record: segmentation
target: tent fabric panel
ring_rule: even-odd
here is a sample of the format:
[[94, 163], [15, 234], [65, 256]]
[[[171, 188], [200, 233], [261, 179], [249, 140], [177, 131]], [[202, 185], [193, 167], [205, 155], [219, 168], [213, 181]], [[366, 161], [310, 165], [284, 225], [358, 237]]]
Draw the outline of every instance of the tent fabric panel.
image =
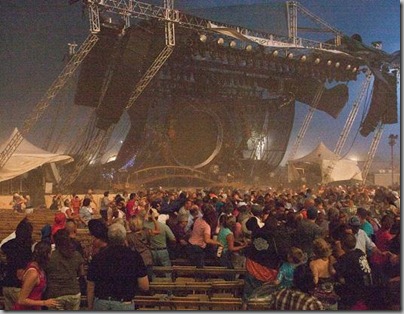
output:
[[[73, 157], [66, 155], [54, 154], [46, 151], [34, 145], [28, 141], [24, 138], [21, 143], [18, 147], [15, 152], [6, 163], [2, 169], [0, 169], [0, 182], [8, 180], [16, 177], [32, 170], [47, 163], [54, 163], [56, 162], [65, 164], [73, 161]], [[7, 144], [11, 139], [19, 130], [15, 129], [10, 137], [7, 142], [0, 146], [0, 151], [3, 151]]]

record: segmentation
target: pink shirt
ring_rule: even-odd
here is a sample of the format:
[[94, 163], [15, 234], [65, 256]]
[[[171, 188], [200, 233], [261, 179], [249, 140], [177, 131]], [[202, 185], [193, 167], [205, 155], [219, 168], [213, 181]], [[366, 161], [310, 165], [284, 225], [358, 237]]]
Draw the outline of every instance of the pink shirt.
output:
[[211, 232], [211, 228], [209, 224], [202, 218], [197, 218], [197, 220], [195, 221], [189, 241], [190, 244], [199, 246], [203, 248], [205, 248], [207, 244], [204, 240], [204, 235], [206, 234], [210, 239]]

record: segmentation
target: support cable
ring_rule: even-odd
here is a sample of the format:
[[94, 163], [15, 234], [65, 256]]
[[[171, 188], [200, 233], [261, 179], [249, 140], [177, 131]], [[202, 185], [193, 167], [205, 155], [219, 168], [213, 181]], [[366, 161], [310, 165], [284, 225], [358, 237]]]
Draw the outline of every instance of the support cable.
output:
[[62, 88], [94, 46], [98, 40], [97, 35], [90, 34], [81, 46], [79, 50], [70, 60], [61, 73], [56, 79], [43, 97], [36, 106], [29, 117], [24, 121], [23, 128], [13, 136], [5, 148], [0, 154], [0, 169], [3, 168], [9, 159], [21, 143], [23, 139], [29, 132], [39, 119], [55, 97]]

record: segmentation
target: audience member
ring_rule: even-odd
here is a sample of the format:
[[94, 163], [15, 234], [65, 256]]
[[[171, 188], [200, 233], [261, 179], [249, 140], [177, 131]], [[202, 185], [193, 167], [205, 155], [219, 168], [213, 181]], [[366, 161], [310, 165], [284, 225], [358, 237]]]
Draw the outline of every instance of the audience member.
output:
[[60, 229], [54, 234], [55, 250], [51, 256], [49, 261], [46, 266], [47, 282], [46, 297], [54, 299], [58, 301], [57, 306], [48, 306], [49, 310], [79, 310], [80, 308], [81, 295], [79, 282], [78, 278], [84, 274], [84, 260], [81, 254], [75, 250], [74, 244], [69, 236], [69, 232], [65, 229]]
[[120, 224], [112, 224], [108, 230], [108, 239], [109, 243], [107, 247], [96, 255], [89, 265], [87, 277], [87, 294], [88, 310], [100, 311], [103, 310], [111, 310], [115, 311], [126, 310], [134, 310], [133, 298], [139, 289], [145, 291], [149, 290], [149, 281], [147, 275], [147, 269], [140, 254], [126, 246], [126, 229]]
[[314, 282], [312, 273], [306, 264], [302, 264], [295, 269], [293, 279], [293, 285], [288, 288], [284, 288], [271, 294], [268, 303], [268, 310], [304, 311], [307, 310], [324, 310], [323, 304], [315, 297], [310, 294], [314, 287]]
[[2, 252], [6, 255], [6, 263], [5, 276], [3, 280], [3, 286], [2, 290], [4, 298], [5, 311], [10, 310], [17, 301], [19, 293], [21, 289], [21, 284], [24, 272], [28, 264], [32, 259], [32, 254], [31, 247], [33, 243], [32, 235], [33, 231], [32, 223], [25, 217], [17, 226], [15, 233], [15, 238], [4, 243], [1, 247]]
[[51, 247], [49, 243], [41, 241], [35, 246], [31, 262], [27, 266], [21, 278], [22, 284], [21, 290], [19, 292], [17, 302], [13, 305], [13, 310], [21, 311], [22, 310], [41, 310], [42, 307], [56, 307], [59, 305], [59, 301], [52, 299], [42, 299], [47, 283], [46, 279], [45, 268], [49, 260], [51, 252]]
[[296, 267], [305, 262], [307, 262], [306, 257], [301, 249], [295, 247], [291, 247], [288, 254], [286, 262], [283, 262], [280, 268], [276, 279], [274, 283], [282, 288], [289, 288], [293, 286], [293, 282], [294, 274]]
[[335, 285], [335, 291], [341, 298], [339, 305], [339, 309], [348, 310], [367, 310], [366, 299], [369, 287], [372, 285], [372, 278], [371, 269], [369, 265], [365, 254], [361, 249], [357, 248], [357, 238], [352, 234], [345, 234], [342, 239], [342, 247], [345, 252], [345, 254], [338, 258], [336, 263], [334, 265], [336, 272], [336, 277], [340, 285]]

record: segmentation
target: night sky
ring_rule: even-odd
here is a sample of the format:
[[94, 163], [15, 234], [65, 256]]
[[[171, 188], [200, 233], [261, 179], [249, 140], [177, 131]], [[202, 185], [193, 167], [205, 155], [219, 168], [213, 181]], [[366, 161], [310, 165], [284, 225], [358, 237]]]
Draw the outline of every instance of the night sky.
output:
[[[1, 0], [0, 6], [0, 141], [4, 141], [15, 127], [21, 127], [24, 120], [61, 71], [67, 60], [68, 44], [74, 42], [81, 44], [88, 34], [89, 25], [87, 18], [83, 13], [81, 3], [69, 5], [67, 0]], [[400, 14], [401, 6], [398, 0], [301, 0], [300, 3], [309, 10], [349, 36], [355, 33], [361, 34], [364, 43], [368, 45], [375, 41], [382, 41], [384, 51], [392, 53], [400, 49]], [[322, 141], [333, 151], [353, 101], [356, 97], [358, 88], [362, 82], [361, 77], [358, 81], [349, 83], [350, 100], [336, 120], [322, 112], [316, 112], [296, 157], [304, 156]], [[45, 135], [73, 119], [85, 122], [88, 117], [88, 112], [73, 112], [63, 109], [50, 108], [29, 135], [28, 139], [39, 146]], [[348, 158], [364, 160], [373, 137], [373, 132], [366, 139], [358, 133], [359, 121], [365, 114], [362, 104], [343, 151]], [[184, 10], [229, 5], [280, 2], [284, 1], [211, 0], [207, 1], [175, 0], [175, 7]], [[400, 116], [397, 124], [385, 126], [383, 136], [376, 154], [377, 159], [390, 160], [390, 147], [388, 143], [388, 134], [399, 134], [399, 141], [395, 147], [396, 155], [400, 150]], [[296, 102], [296, 117], [289, 145], [292, 146], [309, 107]], [[64, 102], [70, 103], [74, 88], [74, 81], [68, 86], [69, 92], [60, 93], [55, 103]], [[125, 127], [120, 125], [115, 133], [115, 137], [124, 134]]]

